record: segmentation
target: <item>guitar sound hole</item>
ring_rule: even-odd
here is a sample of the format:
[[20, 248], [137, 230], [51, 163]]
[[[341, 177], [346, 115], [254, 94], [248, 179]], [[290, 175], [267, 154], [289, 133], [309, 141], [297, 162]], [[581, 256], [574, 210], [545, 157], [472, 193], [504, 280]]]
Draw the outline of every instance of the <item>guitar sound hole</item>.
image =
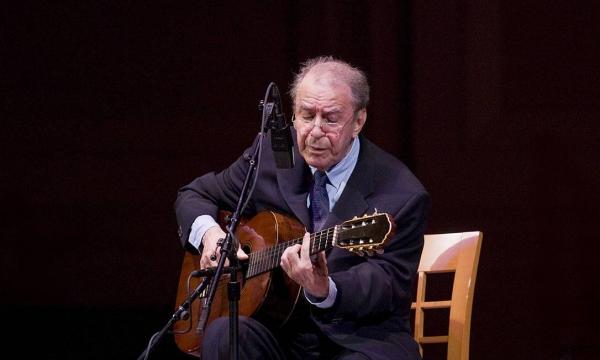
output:
[[242, 247], [242, 251], [243, 249], [244, 253], [249, 254], [251, 253], [251, 249], [250, 245], [246, 244], [243, 244]]

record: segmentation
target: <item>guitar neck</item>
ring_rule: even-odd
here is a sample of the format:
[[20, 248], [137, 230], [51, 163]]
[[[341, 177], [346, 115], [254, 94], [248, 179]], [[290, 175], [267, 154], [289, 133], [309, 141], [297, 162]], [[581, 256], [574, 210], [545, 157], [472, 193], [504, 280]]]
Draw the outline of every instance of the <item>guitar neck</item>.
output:
[[[281, 257], [287, 247], [297, 244], [302, 244], [303, 238], [301, 237], [281, 243], [265, 249], [254, 252], [249, 254], [248, 266], [246, 274], [246, 278], [250, 278], [272, 270], [279, 266]], [[333, 244], [336, 227], [332, 227], [315, 233], [310, 234], [310, 254], [312, 255], [324, 250], [331, 248]]]

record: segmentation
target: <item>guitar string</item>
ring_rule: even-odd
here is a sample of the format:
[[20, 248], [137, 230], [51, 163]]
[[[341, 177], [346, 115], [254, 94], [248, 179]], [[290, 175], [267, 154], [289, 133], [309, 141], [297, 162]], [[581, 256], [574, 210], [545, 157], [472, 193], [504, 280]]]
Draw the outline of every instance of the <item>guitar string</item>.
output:
[[[260, 250], [249, 254], [249, 265], [246, 272], [249, 277], [272, 269], [277, 267], [277, 262], [286, 248], [292, 245], [301, 244], [303, 238], [297, 238], [286, 242], [278, 244], [269, 248]], [[330, 227], [332, 228], [325, 229], [310, 235], [311, 246], [310, 251], [311, 255], [315, 253], [320, 249], [324, 250], [328, 245], [331, 246], [332, 234], [335, 231], [336, 227]], [[323, 246], [323, 241], [325, 242], [325, 246]]]
[[[249, 254], [250, 264], [247, 273], [249, 277], [269, 270], [277, 267], [277, 262], [286, 248], [292, 245], [301, 244], [303, 238], [297, 238], [286, 242], [278, 244], [272, 247]], [[325, 249], [331, 242], [335, 226], [310, 235], [311, 245], [311, 254], [316, 252], [320, 249]], [[324, 241], [325, 247], [323, 244]]]
[[[257, 264], [257, 269], [256, 274], [261, 273], [272, 268], [271, 266], [275, 267], [277, 259], [281, 256], [272, 256], [282, 253], [282, 244], [277, 244], [277, 245], [261, 251], [255, 253], [258, 259]], [[301, 238], [294, 239], [285, 243], [286, 247], [296, 244], [300, 239]], [[276, 262], [271, 265], [271, 261]]]
[[[255, 253], [254, 257], [258, 258], [258, 263], [259, 272], [273, 268], [277, 266], [277, 262], [280, 258], [284, 250], [289, 246], [297, 243], [301, 243], [302, 238], [298, 238], [275, 246]], [[312, 252], [322, 247], [322, 242], [325, 235], [325, 242], [334, 228], [332, 228], [311, 235], [312, 245]], [[253, 266], [251, 270], [255, 270]]]

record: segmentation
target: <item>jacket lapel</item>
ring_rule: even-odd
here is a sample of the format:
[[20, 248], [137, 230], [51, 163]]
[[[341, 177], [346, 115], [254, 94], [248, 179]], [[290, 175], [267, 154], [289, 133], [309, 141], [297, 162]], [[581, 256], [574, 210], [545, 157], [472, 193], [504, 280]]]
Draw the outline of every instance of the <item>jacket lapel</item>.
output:
[[353, 217], [362, 215], [369, 210], [369, 205], [365, 198], [373, 192], [373, 186], [374, 167], [370, 155], [371, 151], [368, 142], [360, 138], [361, 142], [361, 147], [357, 163], [341, 196], [330, 213], [323, 228], [335, 226]]
[[310, 170], [298, 152], [296, 147], [294, 147], [295, 155], [295, 166], [290, 169], [277, 169], [277, 179], [279, 190], [288, 206], [299, 221], [308, 227], [310, 223], [310, 215], [307, 206], [307, 199], [308, 195]]

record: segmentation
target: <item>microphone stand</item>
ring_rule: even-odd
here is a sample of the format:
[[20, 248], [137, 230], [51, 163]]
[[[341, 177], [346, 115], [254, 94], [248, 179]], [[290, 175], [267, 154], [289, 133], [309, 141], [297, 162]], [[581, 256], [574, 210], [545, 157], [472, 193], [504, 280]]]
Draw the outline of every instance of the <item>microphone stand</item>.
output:
[[[239, 318], [240, 282], [236, 279], [241, 268], [237, 255], [239, 244], [237, 238], [233, 235], [238, 225], [249, 188], [250, 181], [255, 173], [259, 152], [261, 145], [260, 140], [249, 160], [249, 167], [235, 211], [230, 218], [226, 236], [222, 243], [220, 252], [221, 256], [216, 269], [207, 269], [194, 271], [191, 276], [198, 277], [206, 277], [204, 281], [193, 291], [183, 304], [179, 306], [175, 313], [163, 328], [152, 336], [147, 347], [137, 360], [142, 360], [146, 359], [159, 341], [175, 322], [188, 316], [188, 310], [191, 304], [204, 290], [210, 281], [208, 301], [207, 316], [210, 314], [210, 310], [221, 275], [224, 271], [230, 273], [230, 280], [228, 284], [228, 288], [230, 327], [229, 335], [230, 343], [230, 359], [239, 360], [238, 326]], [[228, 267], [224, 266], [226, 258], [230, 263]], [[262, 136], [262, 131], [258, 136]]]
[[229, 310], [229, 328], [230, 360], [239, 360], [239, 343], [238, 339], [239, 327], [239, 303], [241, 291], [240, 287], [240, 283], [237, 278], [238, 273], [241, 269], [239, 261], [237, 257], [237, 251], [239, 247], [239, 241], [234, 235], [240, 220], [243, 211], [254, 187], [250, 186], [251, 180], [256, 180], [255, 173], [259, 164], [262, 142], [264, 135], [268, 129], [267, 124], [267, 120], [272, 119], [275, 103], [266, 101], [271, 93], [274, 83], [271, 83], [268, 87], [265, 95], [265, 99], [259, 103], [259, 110], [262, 110], [262, 117], [261, 130], [257, 136], [257, 141], [252, 154], [248, 159], [248, 169], [236, 208], [229, 220], [229, 225], [227, 228], [227, 234], [221, 246], [221, 256], [213, 278], [209, 291], [208, 314], [210, 314], [210, 307], [213, 301], [226, 257], [229, 259], [230, 279], [228, 286]]
[[164, 327], [152, 336], [146, 348], [138, 358], [138, 360], [142, 360], [147, 359], [150, 353], [175, 322], [187, 318], [189, 314], [188, 310], [193, 302], [205, 289], [209, 282], [209, 277], [212, 276], [212, 270], [198, 270], [198, 276], [206, 276], [205, 280], [198, 286], [178, 308]]
[[[275, 102], [266, 102], [271, 95], [272, 89], [276, 87], [275, 83], [270, 83], [266, 91], [265, 98], [259, 104], [259, 108], [262, 112], [261, 130], [257, 136], [257, 139], [251, 156], [246, 156], [248, 163], [248, 170], [239, 196], [237, 205], [235, 210], [229, 219], [229, 225], [227, 228], [227, 234], [221, 246], [221, 256], [209, 290], [208, 313], [210, 315], [210, 310], [226, 258], [229, 258], [230, 278], [228, 286], [229, 310], [229, 330], [230, 360], [239, 360], [239, 343], [238, 339], [239, 327], [239, 303], [241, 291], [240, 287], [240, 283], [237, 278], [238, 273], [241, 269], [239, 261], [237, 257], [237, 251], [239, 247], [239, 241], [234, 235], [240, 220], [241, 216], [254, 188], [254, 184], [256, 180], [256, 171], [258, 167], [262, 148], [262, 141], [269, 128], [267, 123], [272, 123], [273, 113], [275, 106]], [[251, 180], [254, 180], [252, 186], [250, 186]]]
[[[146, 359], [157, 343], [176, 321], [189, 316], [188, 310], [192, 302], [204, 291], [210, 278], [211, 283], [209, 287], [208, 304], [206, 311], [208, 317], [210, 314], [210, 309], [218, 287], [218, 283], [224, 270], [230, 273], [230, 280], [228, 286], [229, 310], [229, 329], [230, 359], [235, 360], [239, 359], [238, 327], [239, 323], [239, 303], [241, 291], [237, 273], [241, 271], [240, 263], [237, 257], [237, 251], [239, 247], [239, 241], [234, 235], [245, 207], [255, 185], [250, 186], [252, 180], [256, 181], [255, 173], [258, 168], [263, 138], [268, 129], [268, 119], [272, 124], [273, 111], [275, 107], [274, 102], [267, 102], [272, 90], [276, 85], [272, 82], [267, 89], [264, 100], [260, 101], [259, 108], [262, 112], [262, 119], [261, 128], [251, 156], [246, 156], [248, 163], [248, 170], [235, 210], [229, 219], [226, 236], [222, 243], [220, 252], [221, 256], [216, 269], [207, 269], [194, 271], [192, 276], [205, 276], [206, 278], [176, 311], [166, 325], [157, 333], [152, 336], [147, 347], [137, 360]], [[229, 259], [229, 267], [224, 267], [225, 259]]]
[[248, 192], [250, 181], [254, 174], [256, 167], [258, 150], [259, 146], [257, 146], [249, 162], [249, 168], [240, 195], [236, 209], [230, 218], [229, 226], [227, 228], [227, 233], [220, 250], [221, 256], [210, 287], [209, 296], [209, 307], [208, 314], [210, 314], [210, 307], [213, 301], [224, 266], [225, 260], [229, 258], [230, 276], [230, 280], [228, 284], [229, 312], [229, 329], [230, 359], [235, 360], [239, 359], [238, 327], [239, 323], [239, 317], [240, 283], [237, 278], [239, 269], [241, 270], [240, 264], [237, 258], [237, 251], [239, 247], [239, 240], [233, 235], [237, 228], [241, 216], [241, 212]]

